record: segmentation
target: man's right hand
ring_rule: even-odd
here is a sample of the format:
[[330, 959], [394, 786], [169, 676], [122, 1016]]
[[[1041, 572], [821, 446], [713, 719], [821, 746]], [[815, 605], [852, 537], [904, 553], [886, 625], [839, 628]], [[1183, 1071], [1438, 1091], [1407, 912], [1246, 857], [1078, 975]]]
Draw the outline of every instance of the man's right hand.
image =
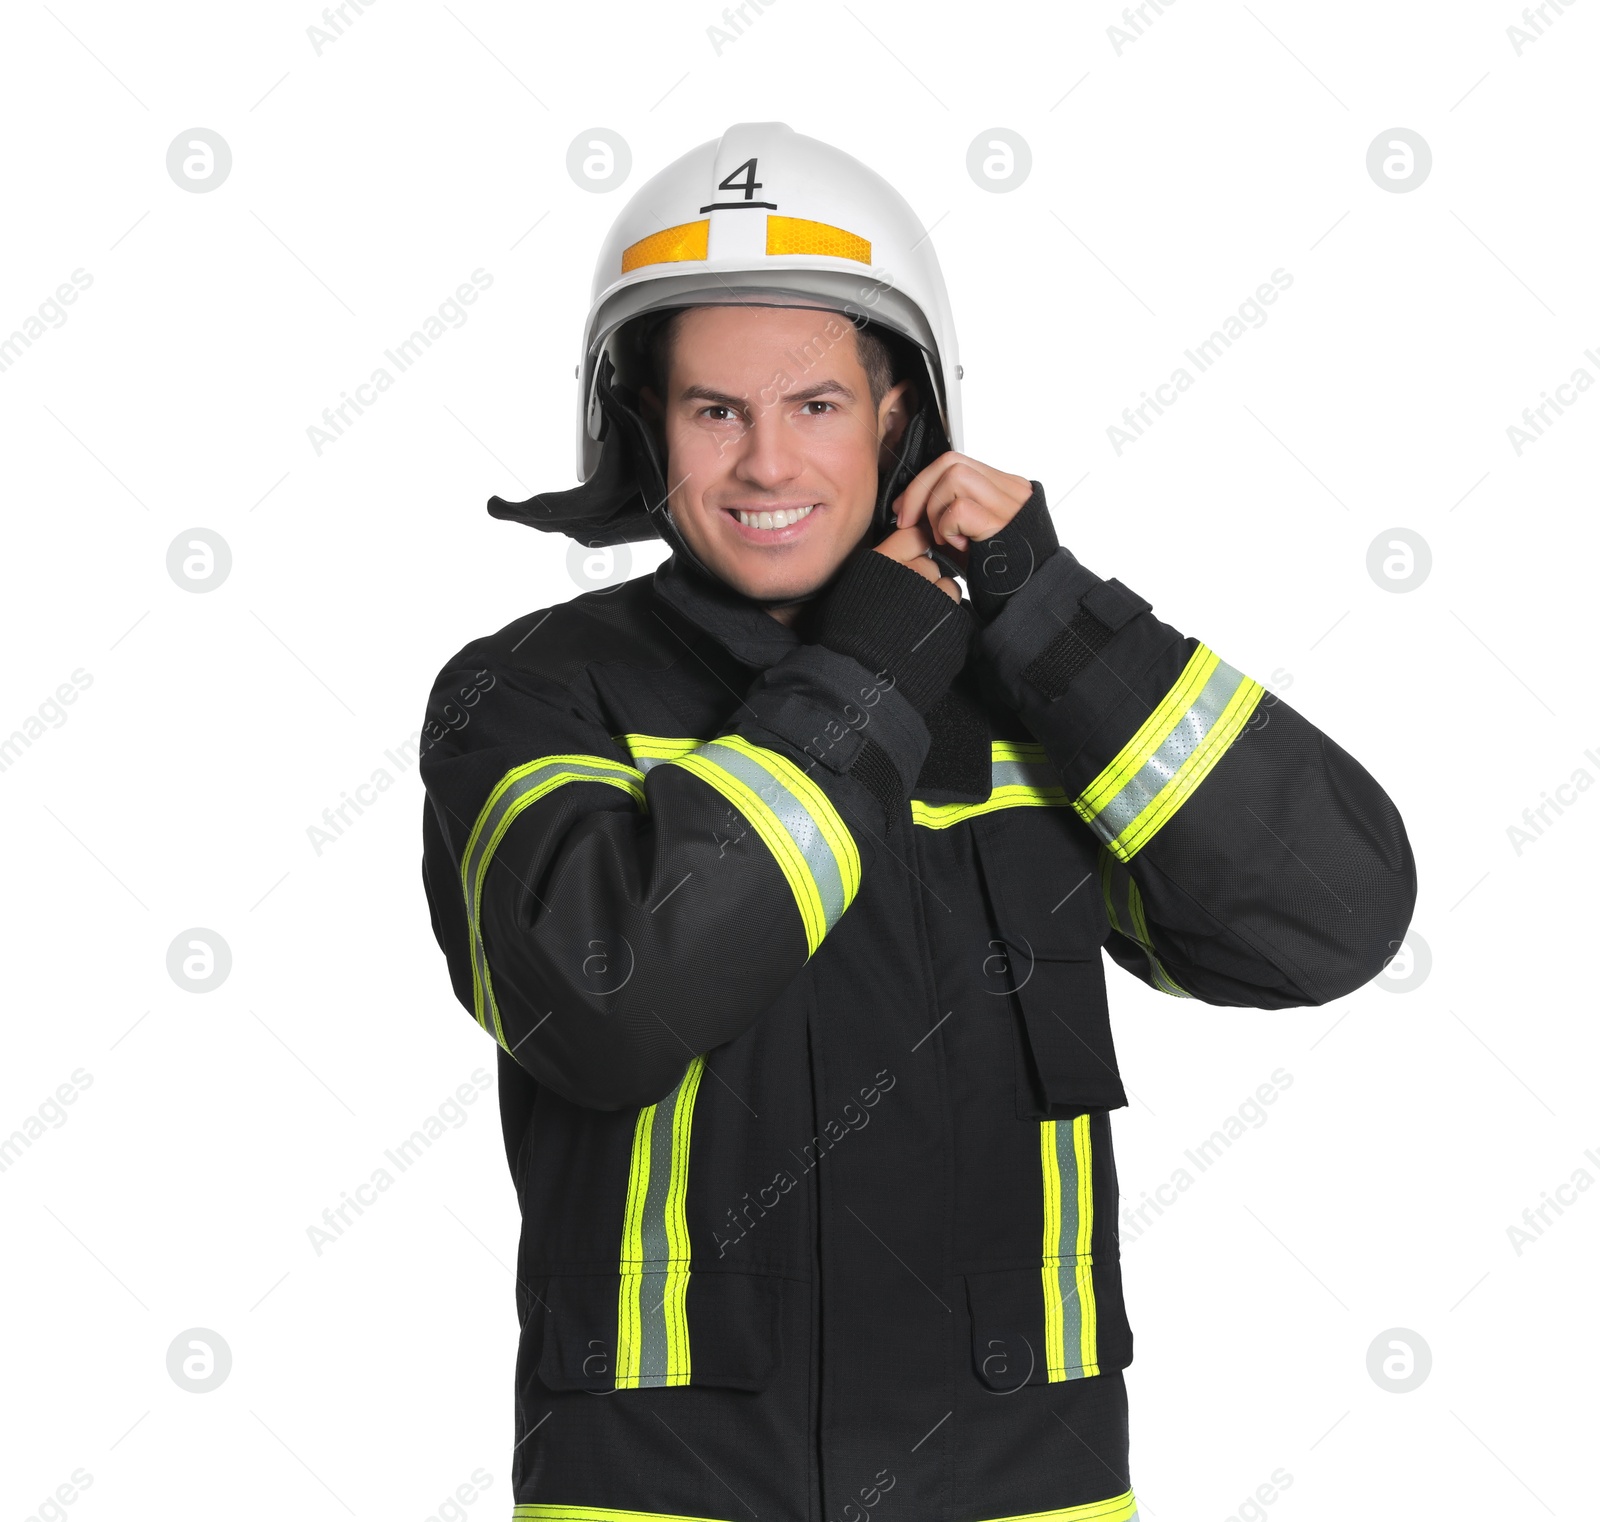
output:
[[[943, 575], [931, 555], [934, 537], [923, 519], [908, 526], [892, 531], [873, 550], [907, 566], [925, 579], [933, 582], [959, 604], [961, 600], [960, 586], [954, 579]], [[944, 546], [945, 553], [951, 553], [949, 546]]]

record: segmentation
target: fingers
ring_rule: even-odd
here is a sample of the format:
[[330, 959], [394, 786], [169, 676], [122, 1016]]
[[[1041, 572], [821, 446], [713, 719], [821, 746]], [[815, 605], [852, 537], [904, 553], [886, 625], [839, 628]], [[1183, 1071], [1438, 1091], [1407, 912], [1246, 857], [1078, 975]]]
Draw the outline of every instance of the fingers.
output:
[[937, 583], [941, 578], [941, 572], [930, 556], [924, 554], [902, 563], [917, 574], [925, 579]]
[[930, 556], [924, 555], [905, 563], [912, 570], [944, 591], [959, 604], [962, 596], [959, 583], [944, 575]]
[[921, 522], [891, 531], [874, 549], [902, 563], [907, 563], [920, 556], [926, 556], [934, 541], [928, 526]]
[[937, 484], [959, 464], [977, 463], [954, 451], [946, 451], [916, 474], [896, 502], [897, 520], [903, 525], [915, 524], [925, 516], [930, 496]]
[[1001, 531], [1032, 494], [1031, 482], [997, 470], [950, 450], [919, 472], [897, 500], [897, 520], [903, 525], [927, 524], [935, 541], [965, 551], [972, 539], [986, 539]]
[[944, 575], [930, 555], [926, 553], [903, 563], [923, 578], [932, 582], [951, 597], [958, 604], [961, 600], [961, 591], [958, 583], [951, 578]]
[[947, 507], [957, 497], [964, 497], [976, 507], [997, 506], [1002, 499], [996, 494], [999, 473], [977, 461], [954, 451], [948, 451], [934, 460], [913, 478], [900, 497], [899, 522], [906, 523], [935, 518], [937, 509]]
[[964, 551], [968, 546], [969, 537], [986, 538], [1001, 526], [986, 527], [983, 522], [983, 515], [969, 499], [955, 494], [942, 500], [937, 487], [926, 508], [927, 521], [936, 541]]
[[896, 560], [922, 577], [938, 586], [959, 603], [961, 599], [960, 587], [953, 579], [945, 576], [931, 556], [932, 535], [925, 523], [918, 523], [892, 532], [873, 550]]
[[931, 556], [934, 536], [927, 523], [917, 522], [890, 532], [874, 549], [874, 553], [885, 554], [941, 588], [959, 605], [962, 596], [959, 584], [945, 574]]

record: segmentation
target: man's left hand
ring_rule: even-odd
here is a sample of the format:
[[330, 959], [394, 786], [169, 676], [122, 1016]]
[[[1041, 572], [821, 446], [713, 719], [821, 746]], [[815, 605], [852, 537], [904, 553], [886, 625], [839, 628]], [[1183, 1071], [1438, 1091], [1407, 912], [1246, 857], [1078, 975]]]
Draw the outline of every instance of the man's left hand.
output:
[[986, 540], [1002, 530], [1030, 499], [1033, 489], [1030, 479], [1004, 472], [955, 451], [946, 451], [916, 475], [894, 502], [898, 525], [903, 527], [925, 520], [935, 541], [960, 551], [963, 565], [969, 540]]

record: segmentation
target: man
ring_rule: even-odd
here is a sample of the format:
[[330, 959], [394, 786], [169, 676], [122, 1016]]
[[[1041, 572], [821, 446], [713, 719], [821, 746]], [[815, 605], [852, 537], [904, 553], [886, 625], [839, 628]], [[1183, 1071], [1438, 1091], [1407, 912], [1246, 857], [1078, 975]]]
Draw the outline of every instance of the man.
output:
[[633, 197], [602, 251], [580, 367], [580, 488], [489, 510], [603, 546], [660, 533], [674, 553], [656, 572], [527, 615], [468, 645], [440, 671], [429, 706], [423, 878], [456, 995], [497, 1042], [504, 1138], [524, 1220], [517, 1272], [515, 1518], [1126, 1522], [1135, 1517], [1123, 1377], [1133, 1346], [1121, 1294], [1110, 1111], [1126, 1103], [1111, 1037], [1100, 951], [1166, 993], [1219, 1005], [1280, 1008], [1340, 998], [1376, 974], [1404, 937], [1415, 895], [1413, 860], [1395, 807], [1357, 762], [1282, 702], [1058, 544], [1041, 483], [962, 454], [954, 334], [931, 246], [905, 201], [855, 159], [775, 123], [742, 124], [672, 164]]

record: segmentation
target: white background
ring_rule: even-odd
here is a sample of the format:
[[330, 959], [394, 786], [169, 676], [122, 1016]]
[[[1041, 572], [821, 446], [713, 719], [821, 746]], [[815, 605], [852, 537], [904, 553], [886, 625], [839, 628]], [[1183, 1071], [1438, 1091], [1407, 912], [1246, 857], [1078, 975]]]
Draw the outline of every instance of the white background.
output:
[[[664, 164], [739, 120], [779, 119], [854, 153], [897, 185], [932, 229], [961, 335], [967, 453], [1046, 484], [1062, 541], [1285, 698], [1370, 768], [1398, 803], [1417, 855], [1429, 975], [1315, 1009], [1254, 1013], [1168, 1000], [1109, 968], [1128, 1106], [1113, 1122], [1125, 1195], [1151, 1193], [1279, 1067], [1293, 1079], [1256, 1125], [1146, 1229], [1125, 1228], [1134, 1486], [1145, 1520], [1594, 1517], [1597, 1189], [1579, 1192], [1519, 1254], [1507, 1229], [1580, 1170], [1600, 1180], [1590, 868], [1600, 832], [1600, 790], [1585, 791], [1518, 853], [1507, 829], [1580, 768], [1600, 779], [1592, 626], [1597, 394], [1587, 393], [1518, 455], [1506, 429], [1582, 365], [1597, 379], [1595, 68], [1600, 12], [1578, 5], [1517, 52], [1508, 3], [1177, 3], [1117, 51], [1112, 4], [1017, 4], [941, 20], [913, 3], [777, 3], [717, 52], [714, 1], [535, 8], [478, 0], [380, 0], [318, 54], [312, 3], [127, 5], [59, 0], [5, 10], [0, 335], [22, 326], [80, 268], [93, 282], [0, 376], [6, 543], [0, 736], [53, 714], [1, 774], [9, 1005], [0, 1134], [53, 1117], [0, 1175], [4, 1249], [0, 1519], [24, 1519], [82, 1468], [72, 1519], [426, 1518], [478, 1469], [490, 1476], [467, 1516], [509, 1516], [516, 1217], [492, 1090], [332, 1246], [314, 1252], [306, 1230], [495, 1054], [451, 994], [421, 891], [421, 783], [385, 756], [416, 734], [433, 674], [467, 640], [574, 593], [563, 540], [488, 518], [484, 500], [574, 485], [574, 365], [597, 245], [628, 194]], [[320, 456], [306, 429], [479, 267], [493, 278], [469, 316]], [[1120, 455], [1106, 429], [1278, 268], [1293, 278], [1267, 319]], [[568, 145], [597, 126], [622, 134], [635, 162], [620, 191], [592, 194], [567, 175]], [[187, 194], [166, 173], [167, 145], [194, 126], [222, 134], [234, 158], [225, 184]], [[172, 1339], [199, 1326], [227, 1341], [233, 1372], [212, 1394], [180, 1390], [165, 1368]], [[195, 926], [227, 941], [233, 972], [213, 993], [190, 993], [167, 974], [168, 945]], [[1428, 180], [1396, 194], [1368, 176], [1368, 144], [1398, 126], [1432, 146]], [[1026, 183], [996, 194], [967, 175], [968, 145], [1003, 126], [1032, 148]], [[197, 595], [167, 573], [168, 546], [200, 527], [231, 547], [229, 579]], [[1431, 575], [1399, 594], [1368, 574], [1368, 545], [1397, 526], [1427, 541]], [[1432, 1350], [1430, 1377], [1399, 1395], [1368, 1374], [1368, 1348], [1393, 1327]], [[318, 855], [307, 829], [381, 767], [396, 784]], [[69, 708], [47, 707], [75, 670], [92, 679]]]

